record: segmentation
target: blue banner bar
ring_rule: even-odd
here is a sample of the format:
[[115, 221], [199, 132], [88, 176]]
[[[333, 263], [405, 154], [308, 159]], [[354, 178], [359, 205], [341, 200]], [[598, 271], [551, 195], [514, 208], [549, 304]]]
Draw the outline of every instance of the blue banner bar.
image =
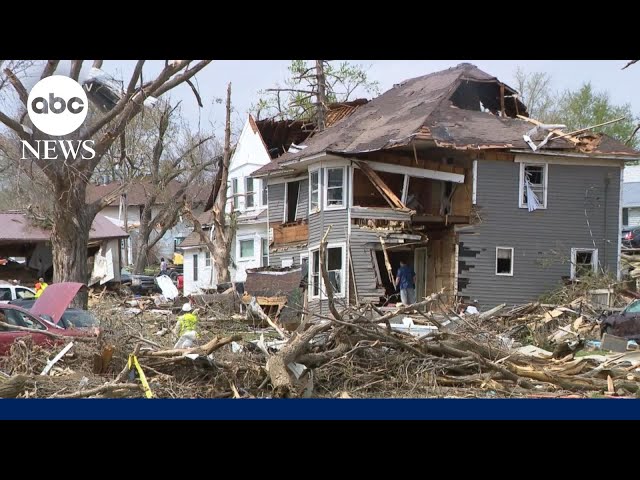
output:
[[627, 420], [640, 419], [640, 402], [633, 399], [289, 399], [68, 399], [0, 399], [0, 420], [280, 420]]

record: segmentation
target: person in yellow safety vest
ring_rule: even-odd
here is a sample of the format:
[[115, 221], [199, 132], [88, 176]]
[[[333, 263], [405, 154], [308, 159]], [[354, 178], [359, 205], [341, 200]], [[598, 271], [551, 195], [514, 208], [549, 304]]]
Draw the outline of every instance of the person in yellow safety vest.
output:
[[192, 312], [192, 308], [190, 303], [185, 303], [182, 308], [184, 314], [178, 317], [178, 320], [174, 329], [174, 333], [180, 337], [190, 331], [197, 333], [198, 317]]
[[39, 278], [39, 280], [35, 285], [36, 291], [35, 298], [39, 298], [43, 292], [48, 286], [49, 285], [45, 282], [44, 282], [43, 278]]

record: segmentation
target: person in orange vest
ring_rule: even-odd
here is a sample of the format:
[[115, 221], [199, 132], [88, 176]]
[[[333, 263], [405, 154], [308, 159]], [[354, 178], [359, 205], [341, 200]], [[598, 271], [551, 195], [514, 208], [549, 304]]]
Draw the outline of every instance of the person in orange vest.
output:
[[36, 294], [35, 293], [35, 298], [39, 298], [43, 292], [48, 286], [48, 285], [44, 280], [43, 278], [39, 278], [39, 281], [35, 284]]

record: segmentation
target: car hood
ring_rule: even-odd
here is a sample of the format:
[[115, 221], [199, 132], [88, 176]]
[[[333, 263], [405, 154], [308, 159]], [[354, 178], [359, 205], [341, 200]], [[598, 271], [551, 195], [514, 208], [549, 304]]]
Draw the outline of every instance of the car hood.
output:
[[85, 285], [81, 283], [68, 282], [50, 284], [42, 293], [40, 297], [35, 302], [33, 306], [30, 310], [31, 314], [40, 315], [45, 314], [50, 316], [55, 324], [57, 325], [65, 311], [78, 292]]

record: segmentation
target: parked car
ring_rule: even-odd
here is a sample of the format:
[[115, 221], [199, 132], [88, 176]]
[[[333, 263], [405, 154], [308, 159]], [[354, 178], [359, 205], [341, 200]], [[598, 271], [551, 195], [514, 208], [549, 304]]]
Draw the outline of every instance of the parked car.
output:
[[22, 299], [30, 299], [35, 298], [35, 291], [31, 288], [4, 282], [0, 281], [0, 303], [7, 303], [13, 300]]
[[622, 230], [622, 246], [629, 248], [640, 248], [640, 226], [636, 227], [630, 227]]
[[[99, 321], [90, 311], [74, 308], [67, 308], [62, 315], [57, 325], [65, 329], [76, 328], [97, 328], [99, 325]], [[34, 306], [35, 298], [31, 300], [14, 300], [8, 303], [29, 310]], [[49, 318], [45, 313], [41, 317], [53, 323], [51, 318]]]
[[111, 286], [125, 286], [130, 288], [133, 293], [142, 294], [153, 292], [160, 292], [160, 288], [158, 286], [154, 276], [133, 274], [123, 268], [120, 277], [120, 282], [112, 281], [106, 283]]
[[607, 316], [600, 324], [600, 328], [601, 334], [607, 333], [613, 335], [626, 338], [628, 340], [633, 340], [640, 341], [640, 300], [635, 300], [630, 303], [622, 312]]
[[[62, 328], [59, 324], [68, 306], [84, 284], [66, 282], [50, 285], [34, 303], [29, 311], [17, 305], [7, 304], [0, 305], [0, 321], [8, 326], [0, 325], [0, 356], [6, 356], [15, 340], [30, 335], [35, 344], [44, 345], [65, 342], [62, 337], [55, 338], [46, 333], [51, 333], [67, 337], [80, 337], [96, 335], [100, 332], [95, 328]], [[44, 333], [27, 332], [12, 327], [23, 327], [41, 331]]]

